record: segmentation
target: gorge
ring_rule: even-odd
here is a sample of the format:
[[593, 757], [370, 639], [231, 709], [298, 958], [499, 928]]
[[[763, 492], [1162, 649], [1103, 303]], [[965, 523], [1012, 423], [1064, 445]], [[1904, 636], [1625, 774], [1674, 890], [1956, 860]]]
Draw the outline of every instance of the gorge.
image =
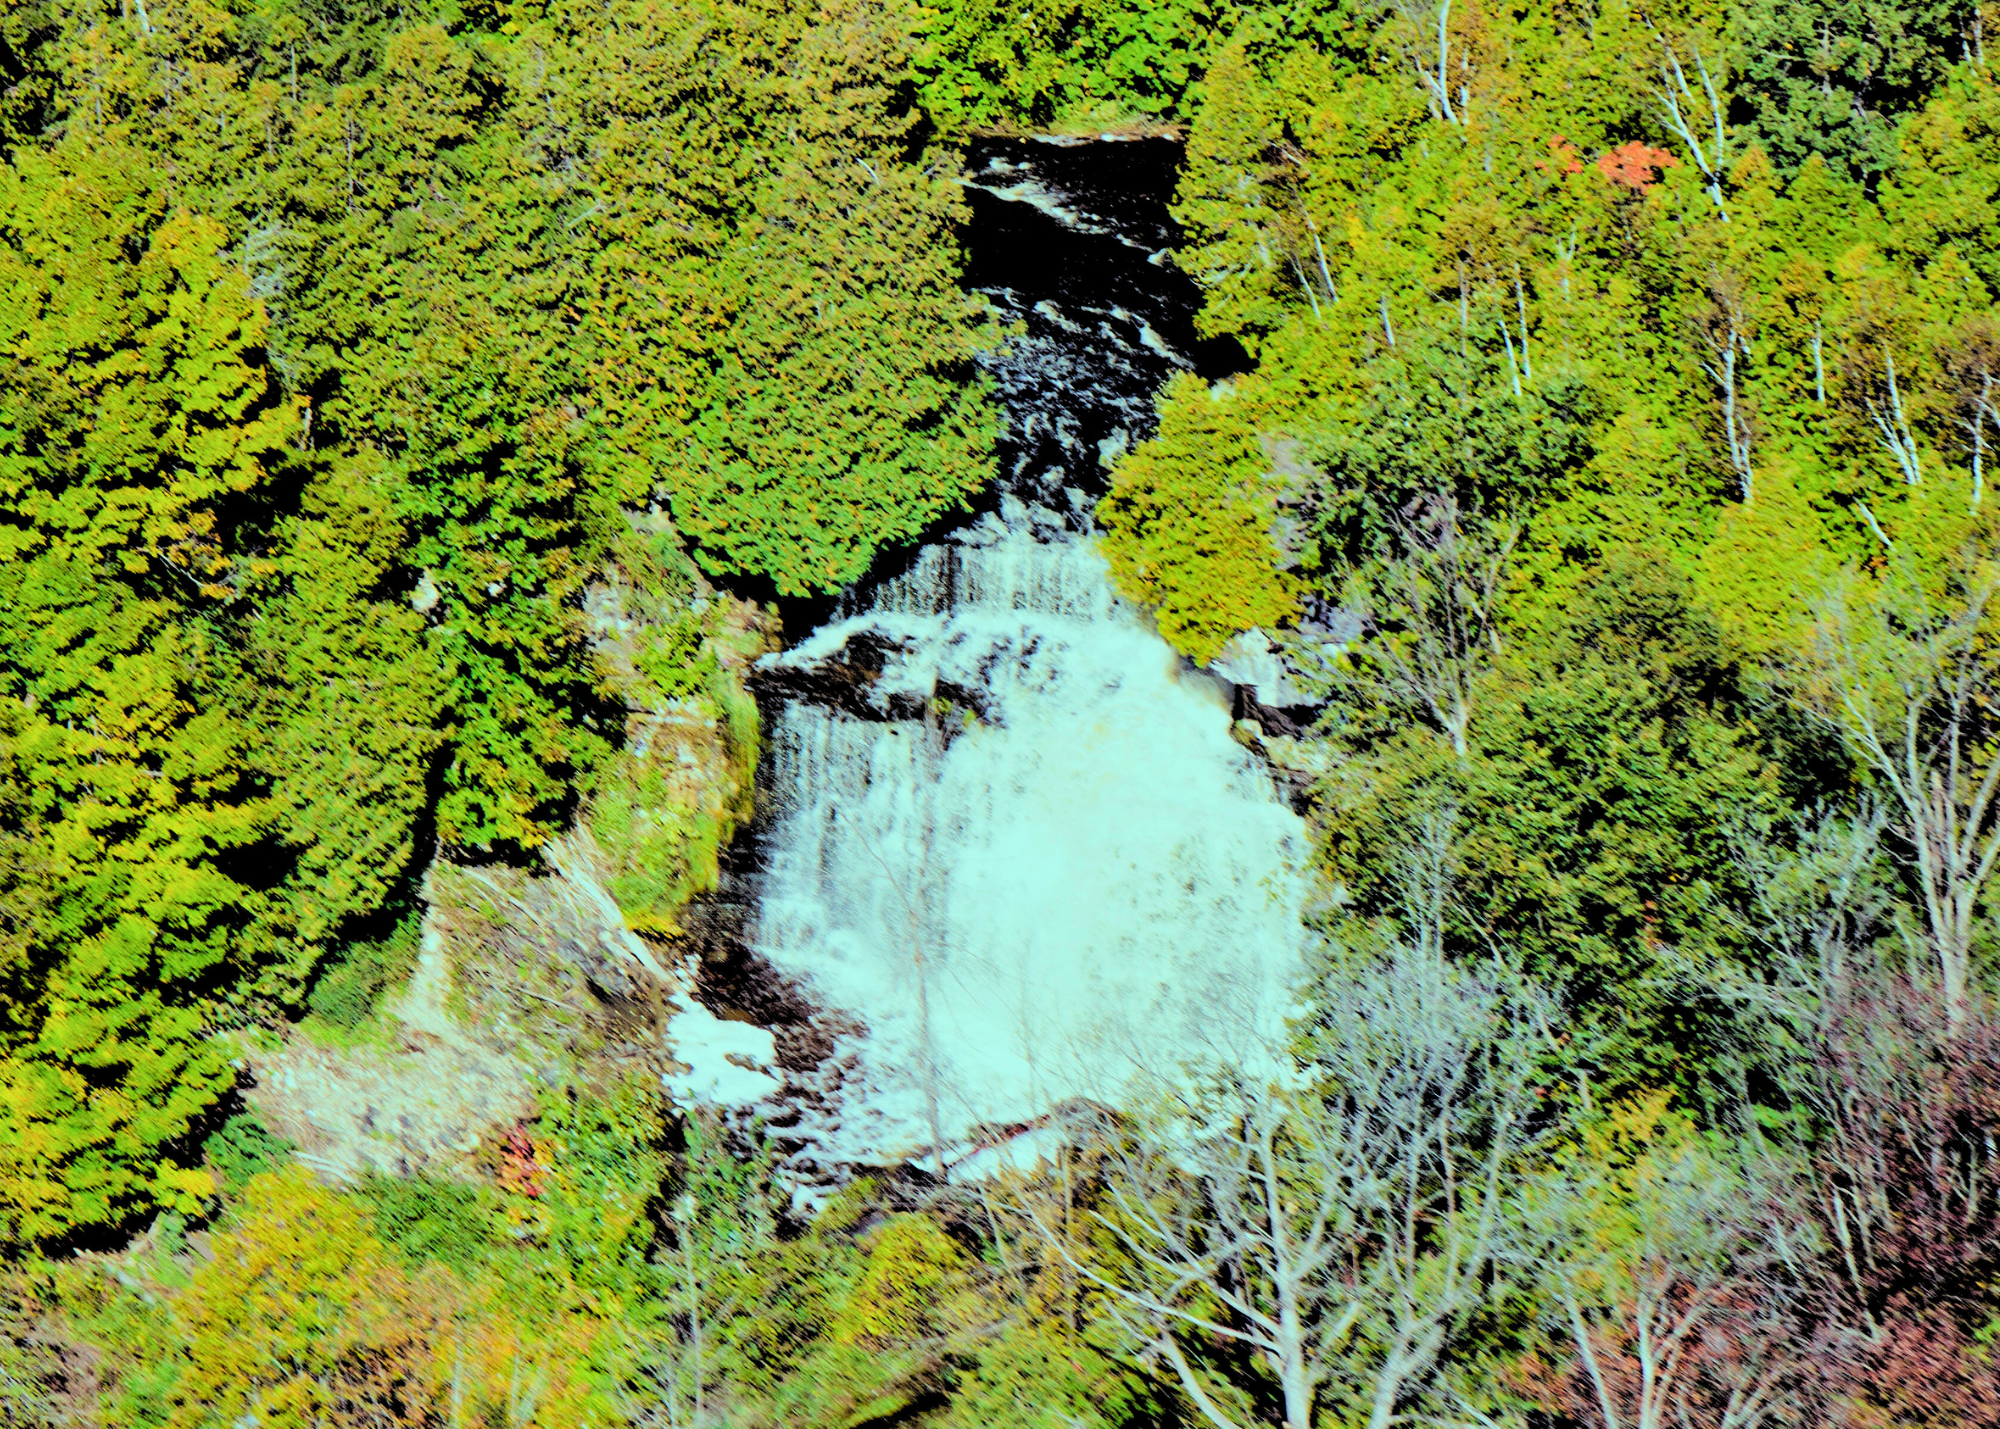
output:
[[1167, 261], [1173, 235], [1165, 204], [1179, 156], [1172, 139], [986, 141], [975, 148], [965, 183], [973, 205], [968, 283], [997, 307], [1012, 333], [984, 362], [1010, 419], [998, 483], [976, 510], [843, 597], [821, 627], [762, 663], [768, 751], [745, 938], [752, 957], [798, 990], [833, 1031], [830, 1053], [759, 1107], [802, 1180], [833, 1178], [841, 1167], [919, 1162], [937, 1171], [986, 1165], [992, 1148], [1074, 1097], [1114, 1098], [1136, 1069], [1167, 1070], [1233, 1019], [1272, 1020], [1298, 960], [1307, 834], [1263, 767], [1231, 737], [1231, 688], [1177, 656], [1112, 590], [1092, 537], [1091, 511], [1109, 458], [1151, 432], [1153, 393], [1170, 372], [1207, 366], [1193, 331], [1194, 288]]

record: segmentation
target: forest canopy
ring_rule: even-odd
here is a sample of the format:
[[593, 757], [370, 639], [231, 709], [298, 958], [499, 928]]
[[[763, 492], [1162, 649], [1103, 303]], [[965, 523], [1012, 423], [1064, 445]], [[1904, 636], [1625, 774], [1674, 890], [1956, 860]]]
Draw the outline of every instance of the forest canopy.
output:
[[9, 5], [5, 192], [5, 620], [10, 918], [6, 1223], [36, 1237], [187, 1199], [158, 1160], [230, 1081], [205, 1038], [212, 1022], [294, 1002], [328, 955], [407, 905], [425, 841], [474, 852], [536, 849], [559, 828], [621, 731], [584, 638], [580, 598], [637, 511], [662, 510], [702, 569], [788, 594], [839, 589], [982, 482], [996, 421], [969, 362], [985, 320], [958, 288], [952, 160], [928, 148], [899, 92], [916, 43], [910, 12], [664, 7], [482, 14], [174, 6], [102, 12]]
[[[0, 1422], [31, 1424], [1285, 1425], [2000, 1427], [2000, 1033], [1991, 875], [2000, 858], [1999, 494], [2000, 8], [1985, 0], [1490, 4], [1483, 0], [936, 0], [418, 0], [0, 0], [0, 1253]], [[509, 879], [561, 871], [586, 836], [624, 931], [669, 943], [751, 809], [759, 719], [741, 678], [783, 603], [845, 590], [991, 485], [1004, 421], [976, 359], [1009, 337], [964, 279], [966, 147], [982, 135], [1170, 134], [1182, 147], [1173, 262], [1199, 289], [1198, 330], [1242, 361], [1162, 388], [1153, 435], [1108, 458], [1094, 534], [1119, 589], [1189, 663], [1224, 671], [1255, 640], [1295, 692], [1234, 725], [1312, 824], [1317, 895], [1301, 1019], [1268, 1059], [1161, 1083], [1145, 1106], [1071, 1109], [1053, 1159], [981, 1188], [913, 1174], [859, 1180], [802, 1212], [759, 1143], [608, 1061], [538, 1072], [531, 1105], [450, 1175], [325, 1176], [243, 1104], [242, 1049], [266, 1038], [368, 1046], [385, 998], [419, 975], [444, 882], [475, 890], [458, 913], [515, 936]], [[452, 991], [459, 1014], [545, 1017], [492, 984]]]

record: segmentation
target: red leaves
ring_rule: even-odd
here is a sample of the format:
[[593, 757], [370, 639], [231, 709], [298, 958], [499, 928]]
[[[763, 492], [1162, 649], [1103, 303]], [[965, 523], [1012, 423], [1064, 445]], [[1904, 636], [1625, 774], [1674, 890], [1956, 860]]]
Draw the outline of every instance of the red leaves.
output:
[[1584, 166], [1579, 151], [1563, 135], [1552, 135], [1549, 141], [1550, 160], [1535, 162], [1538, 169], [1547, 170], [1553, 167], [1566, 176], [1582, 172]]
[[1989, 1286], [2000, 1273], [2000, 1025], [1980, 1017], [1954, 1028], [1923, 990], [1903, 983], [1874, 994], [1851, 994], [1835, 1003], [1820, 1051], [1820, 1099], [1828, 1131], [1815, 1158], [1822, 1240], [1847, 1253], [1828, 1257], [1819, 1286], [1829, 1348], [1824, 1370], [1854, 1429], [2000, 1429], [2000, 1379], [1972, 1337], [1990, 1316]]
[[1566, 1364], [1523, 1359], [1506, 1376], [1509, 1388], [1562, 1422], [1602, 1429], [1671, 1424], [1806, 1429], [2000, 1429], [2000, 1370], [1978, 1341], [1992, 1317], [1992, 1286], [2000, 1281], [2000, 1022], [1980, 1014], [1951, 1022], [1934, 993], [1904, 978], [1831, 986], [1806, 1042], [1796, 1095], [1816, 1125], [1804, 1157], [1744, 1208], [1764, 1226], [1745, 1243], [1709, 1259], [1671, 1245], [1662, 1253], [1636, 1249], [1617, 1304], [1571, 1312], [1565, 1328], [1582, 1339]]
[[544, 1166], [538, 1157], [535, 1144], [524, 1125], [518, 1124], [507, 1132], [499, 1150], [499, 1163], [497, 1178], [504, 1189], [531, 1199], [539, 1199], [543, 1191]]
[[1848, 1395], [1843, 1418], [1848, 1429], [1991, 1429], [2000, 1424], [2000, 1378], [1963, 1327], [1952, 1317], [1935, 1313], [1930, 1306], [1893, 1303], [1877, 1336], [1841, 1364], [1841, 1379]]
[[1979, 1017], [1953, 1028], [1923, 990], [1904, 984], [1884, 996], [1852, 996], [1834, 1008], [1821, 1052], [1822, 1096], [1830, 1131], [1816, 1159], [1823, 1186], [1846, 1199], [1865, 1234], [1857, 1249], [1856, 1288], [1872, 1308], [1915, 1299], [1934, 1311], [1949, 1306], [1975, 1316], [1986, 1286], [2000, 1273], [2000, 1025]]
[[1651, 147], [1639, 141], [1632, 141], [1599, 156], [1595, 162], [1599, 170], [1608, 181], [1641, 195], [1657, 182], [1663, 169], [1679, 166], [1679, 161], [1667, 151]]
[[1660, 1266], [1638, 1278], [1647, 1284], [1637, 1299], [1628, 1298], [1588, 1332], [1588, 1352], [1554, 1366], [1531, 1354], [1514, 1363], [1503, 1375], [1503, 1383], [1537, 1407], [1567, 1423], [1599, 1429], [1646, 1425], [1758, 1425], [1781, 1419], [1780, 1407], [1800, 1408], [1810, 1395], [1812, 1368], [1799, 1352], [1798, 1323], [1789, 1304], [1752, 1270], [1724, 1284], [1701, 1286]]

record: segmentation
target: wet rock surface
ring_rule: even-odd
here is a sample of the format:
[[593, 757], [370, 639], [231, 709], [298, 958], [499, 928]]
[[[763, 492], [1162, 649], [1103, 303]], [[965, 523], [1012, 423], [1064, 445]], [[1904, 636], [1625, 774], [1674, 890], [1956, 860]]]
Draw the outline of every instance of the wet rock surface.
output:
[[984, 721], [992, 717], [991, 705], [980, 683], [933, 676], [919, 686], [901, 686], [884, 678], [893, 666], [915, 652], [918, 637], [863, 626], [845, 637], [834, 652], [808, 661], [768, 661], [753, 675], [753, 685], [764, 698], [812, 702], [862, 720], [923, 721], [961, 709]]

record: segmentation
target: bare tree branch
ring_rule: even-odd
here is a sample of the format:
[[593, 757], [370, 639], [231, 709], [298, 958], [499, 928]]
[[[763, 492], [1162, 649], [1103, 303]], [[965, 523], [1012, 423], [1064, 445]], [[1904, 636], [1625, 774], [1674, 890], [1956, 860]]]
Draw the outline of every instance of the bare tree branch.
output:
[[1502, 982], [1457, 970], [1429, 950], [1404, 950], [1340, 976], [1322, 994], [1300, 1041], [1307, 1060], [1270, 1041], [1247, 1059], [1239, 1047], [1190, 1079], [1160, 1077], [1154, 1109], [1131, 1124], [1103, 1121], [1096, 1132], [1106, 1150], [1106, 1203], [1097, 1221], [1117, 1253], [1108, 1263], [1086, 1263], [1053, 1228], [1030, 1216], [1045, 1241], [1095, 1287], [1136, 1345], [1149, 1346], [1169, 1362], [1204, 1418], [1218, 1429], [1239, 1429], [1253, 1421], [1201, 1368], [1217, 1354], [1242, 1354], [1275, 1384], [1287, 1429], [1309, 1429], [1320, 1401], [1331, 1396], [1355, 1423], [1390, 1429], [1432, 1377], [1449, 1342], [1484, 1295], [1484, 1278], [1514, 1225], [1503, 1204], [1506, 1174], [1522, 1148], [1529, 1102], [1526, 1057], [1508, 1053], [1522, 1016]]
[[1840, 738], [1877, 782], [1915, 886], [1926, 938], [1948, 1016], [1957, 1025], [1969, 1008], [1975, 918], [2000, 851], [2000, 673], [1994, 669], [1987, 627], [2000, 573], [1991, 555], [1965, 559], [1941, 596], [1926, 591], [1919, 577], [1899, 564], [1871, 591], [1850, 575], [1824, 593], [1811, 645], [1787, 672], [1795, 703]]
[[1920, 485], [1923, 475], [1921, 461], [1897, 380], [1893, 352], [1884, 351], [1886, 399], [1879, 406], [1874, 395], [1865, 395], [1864, 401], [1872, 423], [1876, 430], [1878, 444], [1892, 456], [1908, 485]]
[[1501, 578], [1518, 534], [1512, 529], [1464, 528], [1455, 501], [1438, 495], [1395, 524], [1402, 553], [1383, 573], [1380, 600], [1361, 613], [1372, 637], [1361, 648], [1357, 665], [1340, 679], [1367, 697], [1422, 712], [1447, 736], [1461, 761], [1469, 755], [1467, 739], [1476, 685], [1500, 647], [1497, 618]]

